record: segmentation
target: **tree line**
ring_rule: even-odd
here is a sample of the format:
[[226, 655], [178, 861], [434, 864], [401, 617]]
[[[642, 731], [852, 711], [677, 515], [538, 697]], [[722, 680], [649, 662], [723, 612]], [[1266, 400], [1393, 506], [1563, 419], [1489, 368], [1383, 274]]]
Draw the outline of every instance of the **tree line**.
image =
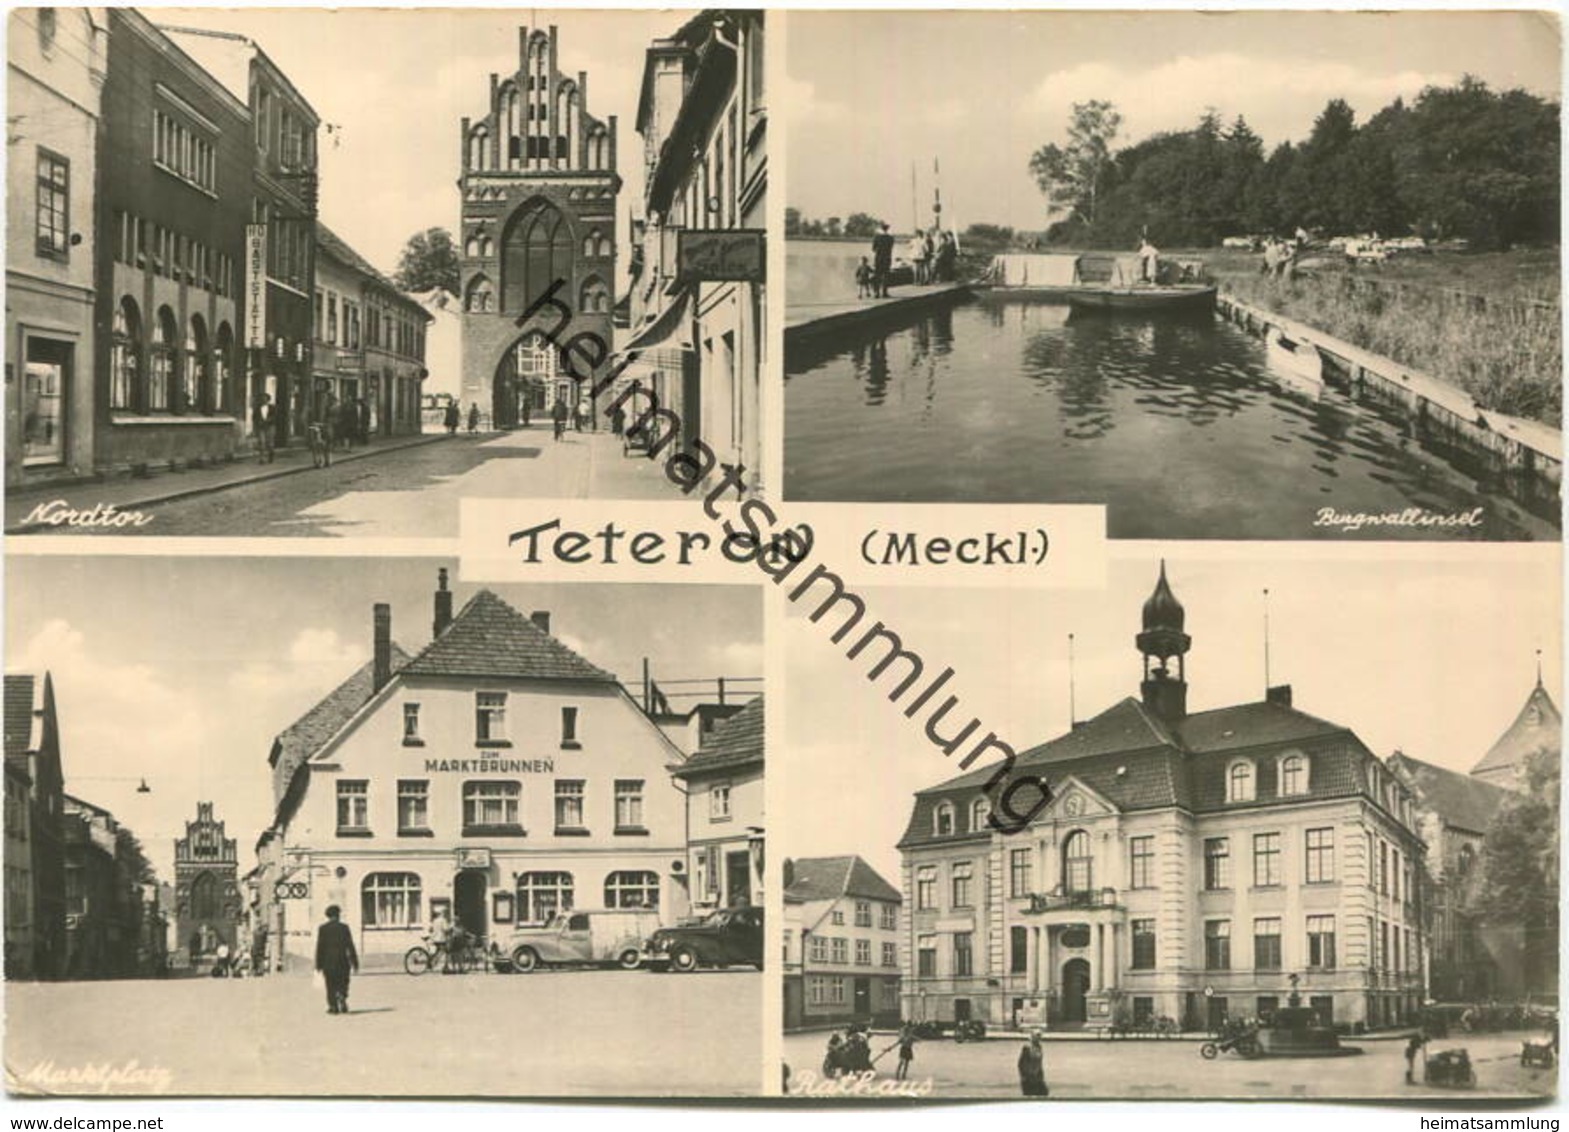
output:
[[1051, 242], [1127, 246], [1146, 234], [1159, 244], [1207, 247], [1230, 235], [1292, 233], [1299, 227], [1327, 237], [1376, 232], [1384, 236], [1418, 234], [1431, 239], [1462, 239], [1478, 250], [1559, 240], [1560, 105], [1521, 90], [1497, 92], [1469, 75], [1451, 87], [1428, 86], [1410, 105], [1398, 98], [1360, 125], [1344, 99], [1329, 100], [1304, 141], [1280, 143], [1269, 153], [1241, 114], [1228, 124], [1211, 108], [1192, 129], [1158, 134], [1114, 151], [1122, 120], [1113, 103], [1097, 100], [1073, 104], [1067, 144], [1041, 146], [1028, 165], [1049, 206]]

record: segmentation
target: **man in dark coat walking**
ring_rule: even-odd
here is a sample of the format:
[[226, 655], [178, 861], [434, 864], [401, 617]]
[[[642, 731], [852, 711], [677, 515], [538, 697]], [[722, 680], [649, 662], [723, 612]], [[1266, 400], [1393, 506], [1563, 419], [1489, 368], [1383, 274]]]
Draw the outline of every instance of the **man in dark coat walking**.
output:
[[351, 933], [347, 925], [340, 922], [340, 908], [336, 905], [329, 905], [326, 910], [327, 921], [319, 927], [317, 939], [315, 968], [322, 973], [325, 984], [329, 1014], [348, 1014], [347, 1000], [351, 972], [358, 969], [358, 958]]

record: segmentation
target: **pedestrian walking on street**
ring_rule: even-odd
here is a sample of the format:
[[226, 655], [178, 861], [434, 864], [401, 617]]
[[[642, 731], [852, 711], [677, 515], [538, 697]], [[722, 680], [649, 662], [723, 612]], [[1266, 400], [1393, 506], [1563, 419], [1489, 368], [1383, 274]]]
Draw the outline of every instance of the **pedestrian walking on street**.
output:
[[552, 417], [554, 429], [554, 440], [559, 442], [564, 435], [569, 414], [569, 410], [564, 397], [559, 395], [552, 409]]
[[912, 1028], [906, 1024], [901, 1030], [899, 1038], [899, 1056], [898, 1065], [895, 1076], [897, 1080], [904, 1080], [908, 1078], [909, 1067], [914, 1055], [915, 1038]]
[[1422, 1051], [1425, 1041], [1424, 1035], [1420, 1032], [1416, 1032], [1409, 1040], [1405, 1052], [1405, 1056], [1407, 1064], [1406, 1079], [1407, 1084], [1416, 1084], [1415, 1071], [1416, 1059]]
[[354, 399], [345, 397], [339, 409], [337, 423], [337, 430], [346, 451], [352, 449], [353, 442], [359, 432], [359, 421], [358, 408]]
[[274, 410], [271, 396], [263, 393], [253, 408], [252, 415], [252, 428], [257, 444], [260, 463], [272, 463], [274, 458]]
[[361, 397], [356, 400], [356, 406], [358, 417], [358, 425], [357, 434], [359, 442], [362, 446], [369, 444], [370, 434], [370, 408], [365, 398]]
[[477, 437], [479, 428], [480, 417], [477, 402], [471, 402], [467, 424], [468, 432], [471, 437]]
[[455, 436], [459, 426], [461, 417], [460, 410], [456, 401], [448, 402], [444, 415], [443, 422], [450, 436]]
[[347, 925], [340, 922], [340, 907], [334, 904], [325, 909], [327, 921], [320, 926], [317, 937], [315, 969], [321, 972], [324, 978], [329, 1014], [348, 1014], [348, 996], [351, 972], [357, 971], [359, 963], [352, 935]]
[[581, 432], [587, 428], [591, 419], [592, 406], [589, 398], [585, 394], [577, 404], [575, 418], [575, 430]]
[[523, 428], [527, 428], [531, 426], [532, 409], [532, 389], [526, 389], [521, 399], [521, 416]]
[[1039, 1035], [1032, 1035], [1030, 1042], [1024, 1042], [1017, 1062], [1022, 1096], [1050, 1096], [1044, 1073], [1044, 1058]]

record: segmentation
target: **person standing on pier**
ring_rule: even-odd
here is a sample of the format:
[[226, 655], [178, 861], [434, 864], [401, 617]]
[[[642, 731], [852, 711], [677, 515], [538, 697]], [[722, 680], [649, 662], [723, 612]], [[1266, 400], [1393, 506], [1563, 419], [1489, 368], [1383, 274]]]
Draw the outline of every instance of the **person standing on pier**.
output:
[[872, 239], [874, 290], [874, 297], [889, 297], [888, 287], [895, 242], [887, 223], [882, 222], [878, 233]]

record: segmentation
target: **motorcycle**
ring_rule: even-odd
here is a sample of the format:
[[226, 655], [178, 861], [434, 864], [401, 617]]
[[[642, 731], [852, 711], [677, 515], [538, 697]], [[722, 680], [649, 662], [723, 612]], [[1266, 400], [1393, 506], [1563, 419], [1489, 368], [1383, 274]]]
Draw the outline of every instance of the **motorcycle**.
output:
[[1247, 1060], [1260, 1056], [1262, 1052], [1255, 1029], [1251, 1027], [1238, 1027], [1229, 1029], [1221, 1034], [1216, 1040], [1203, 1043], [1199, 1049], [1204, 1060], [1215, 1060], [1221, 1053], [1234, 1052]]

